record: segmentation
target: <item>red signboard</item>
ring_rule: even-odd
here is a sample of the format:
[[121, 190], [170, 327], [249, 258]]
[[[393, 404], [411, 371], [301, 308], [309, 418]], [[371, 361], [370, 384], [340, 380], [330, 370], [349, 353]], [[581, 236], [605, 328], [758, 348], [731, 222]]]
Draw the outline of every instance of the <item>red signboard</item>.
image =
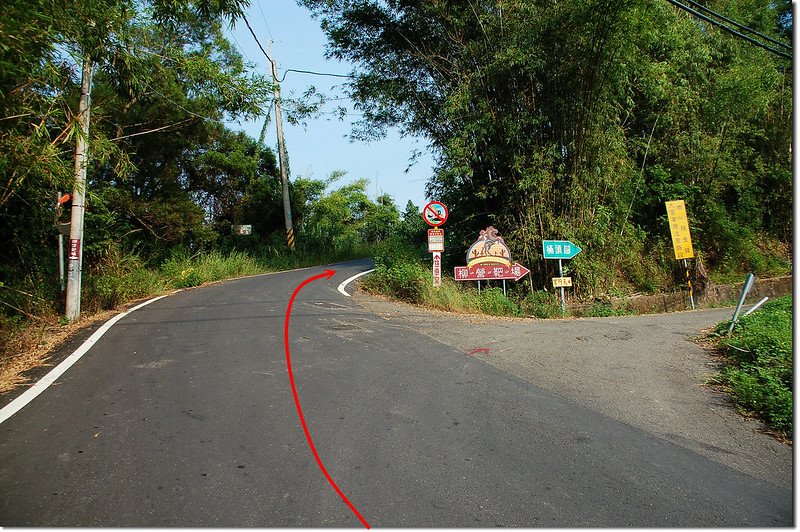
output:
[[489, 266], [483, 265], [478, 265], [470, 267], [463, 266], [455, 267], [454, 276], [456, 281], [467, 281], [496, 280], [509, 279], [518, 280], [531, 271], [519, 263], [515, 263], [509, 266], [503, 265], [493, 265]]
[[467, 252], [467, 266], [460, 266], [455, 268], [454, 276], [456, 281], [472, 281], [512, 279], [517, 281], [530, 272], [527, 268], [518, 263], [511, 263], [511, 253], [504, 240], [493, 226], [490, 226], [480, 232], [478, 240], [471, 245]]

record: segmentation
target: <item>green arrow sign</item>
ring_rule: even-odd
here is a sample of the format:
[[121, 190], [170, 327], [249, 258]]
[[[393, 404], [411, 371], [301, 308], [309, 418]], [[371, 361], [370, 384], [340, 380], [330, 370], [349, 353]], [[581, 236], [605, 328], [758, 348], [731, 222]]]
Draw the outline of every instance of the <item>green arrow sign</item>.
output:
[[545, 259], [570, 259], [572, 258], [582, 251], [581, 248], [569, 241], [555, 240], [543, 240], [543, 254]]

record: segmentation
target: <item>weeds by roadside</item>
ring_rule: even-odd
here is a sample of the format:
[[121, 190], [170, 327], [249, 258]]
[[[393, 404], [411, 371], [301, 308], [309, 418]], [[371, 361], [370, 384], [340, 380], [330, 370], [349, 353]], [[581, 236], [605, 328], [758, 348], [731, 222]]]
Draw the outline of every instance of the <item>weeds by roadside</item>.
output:
[[509, 296], [504, 295], [502, 288], [496, 286], [490, 287], [485, 286], [479, 293], [473, 283], [459, 283], [444, 275], [442, 285], [437, 289], [432, 286], [431, 271], [421, 261], [423, 256], [418, 249], [398, 239], [393, 240], [378, 247], [375, 254], [375, 272], [363, 281], [362, 285], [366, 290], [430, 308], [454, 312], [482, 313], [495, 316], [533, 316], [541, 318], [562, 316], [560, 305], [554, 293], [543, 291], [532, 293], [527, 289], [527, 283], [513, 286], [508, 290]]
[[772, 428], [793, 438], [793, 405], [792, 386], [793, 380], [792, 329], [792, 296], [785, 296], [771, 301], [749, 316], [740, 319], [731, 336], [726, 336], [728, 322], [720, 323], [712, 334], [716, 349], [725, 357], [725, 364], [721, 370], [718, 381], [730, 391], [741, 411], [746, 414], [756, 415]]

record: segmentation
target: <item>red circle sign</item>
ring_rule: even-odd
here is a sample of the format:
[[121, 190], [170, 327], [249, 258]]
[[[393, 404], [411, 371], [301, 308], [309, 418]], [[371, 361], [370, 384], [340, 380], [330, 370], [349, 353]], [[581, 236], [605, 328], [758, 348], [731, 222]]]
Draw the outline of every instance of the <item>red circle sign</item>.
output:
[[427, 224], [436, 227], [443, 225], [447, 220], [449, 213], [447, 208], [443, 203], [436, 201], [430, 201], [424, 208], [422, 214], [424, 219]]

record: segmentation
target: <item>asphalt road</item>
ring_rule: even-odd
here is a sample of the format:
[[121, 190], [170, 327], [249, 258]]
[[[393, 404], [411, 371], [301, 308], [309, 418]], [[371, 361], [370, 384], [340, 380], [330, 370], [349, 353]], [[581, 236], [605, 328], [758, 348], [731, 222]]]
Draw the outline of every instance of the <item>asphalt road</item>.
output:
[[[303, 411], [321, 459], [337, 484], [373, 527], [792, 526], [792, 490], [749, 475], [552, 391], [420, 333], [412, 326], [388, 321], [335, 291], [340, 281], [370, 266], [364, 261], [334, 266], [337, 275], [308, 284], [295, 301], [290, 330], [293, 371]], [[89, 526], [342, 527], [362, 525], [320, 473], [299, 423], [286, 370], [283, 331], [287, 303], [294, 288], [321, 268], [249, 278], [177, 293], [126, 316], [49, 389], [0, 426], [0, 526]]]

